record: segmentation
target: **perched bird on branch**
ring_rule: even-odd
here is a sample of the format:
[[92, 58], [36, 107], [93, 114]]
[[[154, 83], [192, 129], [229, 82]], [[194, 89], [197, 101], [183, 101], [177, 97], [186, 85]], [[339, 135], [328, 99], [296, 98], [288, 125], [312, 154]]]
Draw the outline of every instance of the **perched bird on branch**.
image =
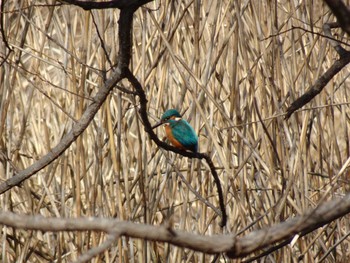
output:
[[198, 147], [198, 138], [194, 130], [190, 124], [186, 120], [182, 119], [182, 117], [178, 111], [174, 109], [169, 109], [163, 114], [159, 123], [152, 127], [153, 129], [161, 125], [165, 124], [165, 129], [166, 135], [169, 141], [177, 148], [184, 150], [188, 150], [197, 153]]

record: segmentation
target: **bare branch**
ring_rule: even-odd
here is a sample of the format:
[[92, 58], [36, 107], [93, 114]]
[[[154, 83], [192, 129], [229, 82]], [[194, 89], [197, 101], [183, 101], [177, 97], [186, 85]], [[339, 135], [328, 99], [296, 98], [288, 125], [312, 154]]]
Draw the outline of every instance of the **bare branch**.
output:
[[285, 119], [287, 119], [298, 109], [302, 107], [312, 100], [315, 96], [319, 94], [331, 79], [342, 69], [349, 63], [350, 63], [350, 53], [346, 53], [346, 55], [335, 61], [333, 65], [319, 78], [316, 81], [314, 85], [310, 88], [300, 97], [296, 100], [288, 107]]
[[119, 236], [118, 232], [114, 234], [110, 234], [108, 235], [106, 240], [100, 245], [96, 247], [92, 248], [79, 257], [77, 261], [75, 263], [91, 262], [91, 259], [107, 250], [108, 248], [112, 246], [115, 241], [118, 240]]
[[344, 55], [346, 55], [347, 51], [340, 45], [341, 43], [332, 37], [331, 30], [333, 28], [339, 28], [339, 23], [335, 22], [337, 23], [325, 23], [323, 26], [323, 30], [326, 37], [327, 37], [329, 42], [334, 49], [339, 55], [341, 57]]
[[269, 246], [279, 242], [283, 242], [287, 240], [291, 240], [297, 233], [301, 237], [330, 222], [345, 215], [350, 212], [350, 194], [347, 194], [344, 198], [330, 201], [326, 203], [319, 205], [319, 207], [308, 212], [305, 215], [296, 217], [266, 229], [252, 232], [245, 236], [236, 240], [236, 250], [234, 254], [229, 253], [229, 256], [240, 257]]
[[190, 158], [205, 159], [208, 165], [209, 166], [217, 188], [219, 198], [219, 202], [221, 213], [222, 221], [221, 219], [220, 226], [223, 227], [227, 224], [227, 217], [222, 188], [221, 185], [220, 180], [217, 173], [214, 165], [209, 155], [202, 153], [194, 153], [176, 148], [172, 146], [161, 141], [154, 132], [148, 118], [147, 109], [147, 99], [141, 84], [138, 80], [129, 70], [126, 74], [126, 77], [135, 89], [137, 94], [140, 99], [140, 114], [145, 130], [149, 135], [152, 140], [160, 147], [165, 149], [182, 155]]
[[144, 224], [138, 224], [115, 219], [101, 218], [46, 218], [39, 216], [20, 215], [10, 212], [0, 211], [0, 223], [18, 229], [56, 232], [65, 231], [100, 231], [105, 232], [114, 236], [118, 235], [143, 239], [151, 241], [166, 242], [170, 243], [174, 245], [212, 254], [225, 253], [232, 258], [243, 257], [251, 253], [271, 246], [280, 242], [286, 244], [297, 234], [303, 236], [316, 229], [332, 221], [345, 215], [350, 212], [350, 194], [347, 194], [344, 198], [330, 201], [321, 205], [302, 216], [299, 216], [268, 228], [252, 232], [243, 237], [238, 237], [234, 234], [217, 235], [209, 236], [193, 234], [182, 231], [171, 229], [167, 226], [156, 226]]
[[333, 14], [337, 17], [338, 22], [344, 31], [348, 33], [350, 36], [350, 9], [340, 0], [325, 0], [325, 1], [331, 10]]
[[[341, 26], [344, 30], [344, 25], [348, 22], [350, 30], [350, 12], [345, 5], [341, 7], [341, 4], [344, 5], [341, 1], [334, 1], [328, 0], [327, 3], [330, 2], [334, 4], [333, 7], [344, 8], [344, 11], [337, 10], [338, 14], [342, 14], [345, 12], [349, 12], [346, 17], [344, 21], [340, 21], [339, 16], [338, 19], [339, 23], [328, 23], [324, 24], [323, 29], [325, 34], [331, 45], [339, 55], [340, 58], [334, 62], [334, 63], [321, 77], [317, 79], [313, 86], [309, 88], [306, 92], [292, 103], [287, 109], [285, 119], [287, 119], [297, 110], [305, 105], [309, 102], [316, 96], [320, 93], [330, 80], [346, 66], [350, 61], [350, 52], [345, 49], [332, 37], [331, 32], [331, 28], [335, 28]], [[333, 12], [335, 12], [332, 8], [331, 8]], [[334, 14], [337, 16], [337, 13]]]
[[0, 194], [4, 193], [13, 187], [18, 185], [48, 165], [64, 152], [77, 138], [88, 126], [91, 121], [101, 106], [104, 102], [109, 93], [116, 83], [121, 80], [121, 72], [119, 68], [117, 68], [112, 77], [107, 81], [103, 87], [101, 87], [95, 97], [93, 98], [94, 102], [89, 105], [84, 113], [80, 119], [74, 124], [72, 128], [53, 149], [37, 161], [27, 168], [18, 172], [12, 177], [1, 184], [0, 185]]
[[137, 8], [147, 3], [153, 1], [151, 0], [127, 0], [109, 1], [103, 2], [89, 1], [69, 0], [61, 0], [61, 2], [70, 4], [78, 6], [84, 9], [84, 10], [101, 9], [105, 9], [114, 8], [123, 9], [133, 7], [137, 7]]
[[[124, 75], [129, 64], [131, 56], [130, 52], [131, 48], [131, 34], [133, 13], [140, 7], [135, 4], [143, 2], [145, 1], [129, 1], [135, 3], [130, 8], [126, 8], [121, 10], [119, 22], [119, 45], [120, 47], [117, 66], [112, 75], [99, 90], [93, 99], [93, 102], [88, 106], [80, 119], [74, 124], [72, 128], [52, 150], [26, 169], [20, 171], [0, 185], [0, 195], [13, 187], [18, 185], [48, 165], [64, 152], [83, 132], [88, 126], [106, 99], [110, 92], [120, 80], [124, 78]], [[117, 1], [118, 3], [124, 1]]]
[[2, 37], [2, 41], [3, 41], [6, 47], [6, 48], [10, 50], [11, 53], [13, 50], [8, 43], [4, 30], [4, 9], [5, 1], [1, 1], [0, 6], [0, 33]]
[[168, 242], [181, 247], [185, 247], [209, 253], [218, 253], [228, 251], [232, 247], [234, 239], [232, 235], [222, 235], [208, 236], [198, 235], [176, 230], [169, 230], [169, 226], [156, 226], [144, 224], [137, 224], [132, 222], [120, 221], [116, 219], [98, 218], [47, 218], [40, 216], [19, 215], [11, 212], [2, 212], [0, 214], [0, 223], [9, 226], [20, 229], [44, 231], [56, 232], [65, 231], [101, 231], [107, 233], [120, 233], [120, 235], [137, 238], [140, 238], [152, 241]]

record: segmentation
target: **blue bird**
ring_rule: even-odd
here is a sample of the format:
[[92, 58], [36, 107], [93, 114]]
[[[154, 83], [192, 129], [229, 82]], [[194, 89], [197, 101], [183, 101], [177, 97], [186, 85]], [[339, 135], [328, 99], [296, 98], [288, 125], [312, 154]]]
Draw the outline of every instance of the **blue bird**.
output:
[[177, 148], [184, 150], [189, 150], [197, 154], [198, 148], [198, 138], [193, 128], [187, 121], [182, 119], [182, 117], [178, 111], [174, 109], [169, 109], [163, 114], [159, 123], [152, 127], [153, 129], [163, 124], [165, 125], [165, 129], [166, 135], [169, 141]]

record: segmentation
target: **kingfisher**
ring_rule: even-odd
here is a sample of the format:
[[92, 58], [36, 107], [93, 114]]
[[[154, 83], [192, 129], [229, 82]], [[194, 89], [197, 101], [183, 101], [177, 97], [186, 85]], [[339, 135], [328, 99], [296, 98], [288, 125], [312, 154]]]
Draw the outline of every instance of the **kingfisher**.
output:
[[162, 116], [160, 122], [153, 126], [152, 129], [153, 129], [163, 124], [165, 125], [165, 129], [166, 135], [169, 141], [177, 148], [183, 150], [188, 150], [197, 153], [198, 149], [198, 138], [193, 128], [187, 121], [183, 119], [180, 113], [175, 109], [168, 109]]

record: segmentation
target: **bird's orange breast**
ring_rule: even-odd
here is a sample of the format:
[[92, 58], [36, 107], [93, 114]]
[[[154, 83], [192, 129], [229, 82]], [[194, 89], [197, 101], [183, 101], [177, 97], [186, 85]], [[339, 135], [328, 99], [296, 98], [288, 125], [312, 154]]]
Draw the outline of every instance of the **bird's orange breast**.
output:
[[165, 125], [165, 129], [166, 135], [169, 141], [177, 148], [184, 150], [186, 150], [180, 142], [175, 139], [172, 133], [172, 131], [170, 125]]

